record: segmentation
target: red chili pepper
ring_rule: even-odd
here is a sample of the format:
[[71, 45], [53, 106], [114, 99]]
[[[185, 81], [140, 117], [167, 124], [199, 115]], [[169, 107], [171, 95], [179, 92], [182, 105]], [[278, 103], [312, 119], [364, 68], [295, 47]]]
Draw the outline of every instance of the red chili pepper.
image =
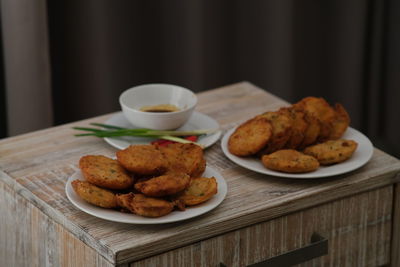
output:
[[162, 146], [166, 146], [166, 145], [175, 143], [177, 142], [167, 140], [167, 141], [162, 144]]
[[186, 136], [184, 139], [194, 142], [196, 142], [198, 140], [198, 136], [193, 136], [195, 135], [191, 136]]
[[176, 142], [168, 140], [161, 139], [157, 139], [157, 140], [151, 142], [152, 145], [158, 144], [156, 145], [160, 146], [165, 146], [169, 144], [176, 143]]
[[167, 141], [168, 140], [158, 139], [153, 141], [152, 140], [151, 144], [154, 145], [156, 144], [161, 145]]
[[[160, 146], [165, 146], [169, 144], [177, 143], [178, 142], [167, 140], [162, 139], [159, 139], [152, 141], [151, 144], [154, 145], [156, 144]], [[198, 136], [185, 136], [187, 137], [182, 137], [185, 139], [192, 142], [196, 142], [198, 140]]]

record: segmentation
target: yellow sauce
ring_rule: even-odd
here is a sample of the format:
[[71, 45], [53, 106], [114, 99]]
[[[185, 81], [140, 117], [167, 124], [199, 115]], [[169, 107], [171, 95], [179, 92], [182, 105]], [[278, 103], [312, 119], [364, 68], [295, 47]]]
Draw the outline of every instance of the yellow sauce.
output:
[[165, 112], [173, 112], [180, 111], [180, 110], [177, 106], [169, 104], [159, 104], [161, 105], [148, 106], [144, 106], [140, 108], [140, 111], [149, 112], [156, 112], [160, 113]]

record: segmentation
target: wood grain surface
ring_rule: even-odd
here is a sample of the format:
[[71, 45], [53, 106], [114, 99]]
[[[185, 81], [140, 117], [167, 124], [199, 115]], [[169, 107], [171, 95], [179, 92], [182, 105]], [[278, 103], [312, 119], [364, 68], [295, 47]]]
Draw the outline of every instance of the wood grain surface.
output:
[[32, 267], [53, 266], [73, 267], [86, 266], [109, 267], [114, 266], [96, 251], [82, 242], [61, 225], [57, 223], [34, 206], [4, 183], [0, 183], [0, 266], [4, 267], [19, 266], [28, 266]]
[[392, 214], [393, 219], [392, 228], [392, 233], [391, 254], [391, 266], [400, 266], [400, 185], [398, 182], [394, 187], [393, 209]]
[[136, 262], [129, 266], [134, 267], [143, 267], [147, 266], [158, 267], [169, 266], [180, 267], [191, 266], [195, 267], [208, 266], [218, 266], [222, 263], [230, 267], [248, 266], [292, 250], [301, 248], [309, 244], [312, 234], [316, 232], [328, 240], [328, 254], [297, 266], [338, 266], [342, 267], [367, 266], [382, 266], [389, 263], [390, 259], [391, 221], [393, 186], [386, 187], [353, 196], [275, 219], [230, 232], [224, 235], [215, 237]]
[[[282, 179], [256, 173], [237, 166], [226, 158], [221, 151], [220, 142], [206, 150], [207, 164], [219, 170], [226, 179], [228, 186], [228, 195], [219, 207], [202, 216], [182, 222], [163, 225], [134, 225], [109, 222], [84, 213], [74, 207], [67, 199], [65, 193], [65, 182], [77, 169], [77, 164], [80, 157], [87, 154], [100, 154], [112, 157], [117, 150], [100, 139], [93, 137], [76, 138], [71, 127], [87, 125], [91, 122], [103, 122], [113, 114], [98, 117], [6, 139], [0, 140], [0, 180], [46, 215], [113, 264], [127, 263], [200, 241], [211, 237], [331, 201], [395, 183], [399, 181], [400, 161], [381, 151], [376, 149], [370, 162], [360, 169], [347, 174], [325, 179], [307, 180]], [[199, 94], [199, 104], [197, 110], [206, 113], [217, 120], [224, 131], [259, 113], [286, 105], [284, 101], [248, 83], [244, 82]]]

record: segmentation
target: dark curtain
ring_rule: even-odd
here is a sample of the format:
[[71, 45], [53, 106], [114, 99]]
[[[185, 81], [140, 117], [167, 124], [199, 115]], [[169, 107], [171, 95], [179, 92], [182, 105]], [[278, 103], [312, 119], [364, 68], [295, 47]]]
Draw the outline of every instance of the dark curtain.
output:
[[3, 97], [4, 102], [0, 102], [1, 110], [5, 111], [6, 119], [2, 123], [1, 127], [6, 124], [7, 130], [7, 134], [11, 136], [49, 127], [53, 124], [52, 95], [50, 62], [48, 32], [48, 25], [47, 0], [1, 0], [0, 4], [1, 24], [1, 41], [2, 56], [1, 61], [2, 67], [2, 81], [4, 85], [0, 93]]
[[321, 1], [309, 0], [199, 1], [141, 1], [73, 0], [48, 1], [48, 5], [55, 125], [119, 110], [118, 97], [123, 90], [139, 84], [154, 82], [172, 83], [187, 87], [197, 92], [244, 80], [249, 81], [291, 102], [309, 95], [322, 96], [332, 103], [341, 101], [348, 110], [352, 118], [352, 126], [361, 130], [371, 138], [375, 145], [393, 154], [400, 155], [400, 144], [395, 138], [400, 135], [400, 128], [396, 117], [400, 110], [399, 51], [399, 2], [394, 0], [333, 0]]
[[[7, 124], [6, 105], [6, 100], [4, 74], [4, 67], [3, 46], [3, 40], [1, 37], [0, 48], [0, 138], [3, 138], [7, 136]], [[2, 36], [1, 29], [1, 17], [0, 20], [0, 36]]]
[[395, 0], [391, 1], [387, 8], [387, 16], [385, 38], [385, 54], [383, 68], [383, 73], [381, 83], [381, 94], [380, 103], [383, 107], [380, 114], [380, 122], [377, 126], [378, 130], [378, 140], [377, 145], [381, 146], [388, 152], [400, 158], [400, 144], [399, 140], [400, 132], [400, 125], [399, 121], [400, 111], [400, 2]]

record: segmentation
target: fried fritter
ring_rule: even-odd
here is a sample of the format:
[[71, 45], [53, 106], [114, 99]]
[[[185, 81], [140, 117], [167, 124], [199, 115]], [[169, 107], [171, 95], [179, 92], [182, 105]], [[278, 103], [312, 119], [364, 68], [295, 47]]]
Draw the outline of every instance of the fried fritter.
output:
[[183, 200], [175, 198], [171, 198], [171, 200], [175, 207], [180, 211], [184, 211], [186, 210], [186, 206]]
[[199, 177], [203, 174], [206, 168], [206, 161], [204, 157], [203, 157], [195, 171], [194, 170], [190, 176], [194, 178]]
[[308, 126], [304, 133], [304, 138], [302, 142], [297, 148], [301, 149], [316, 142], [319, 136], [321, 127], [319, 121], [316, 117], [311, 114], [306, 112], [304, 118]]
[[330, 140], [323, 143], [307, 147], [304, 151], [305, 154], [315, 157], [319, 161], [321, 165], [329, 165], [337, 163], [342, 162], [348, 159], [352, 156], [358, 145], [356, 141], [350, 140], [346, 140], [343, 139], [339, 140]]
[[100, 188], [86, 181], [74, 180], [71, 184], [76, 194], [86, 201], [96, 206], [107, 208], [113, 208], [117, 207], [117, 201], [116, 197], [114, 193], [105, 189]]
[[332, 129], [329, 138], [331, 140], [335, 140], [341, 138], [344, 133], [348, 127], [350, 123], [350, 117], [348, 113], [342, 104], [336, 103], [334, 107], [335, 113], [335, 117], [332, 123]]
[[191, 206], [199, 204], [204, 202], [210, 199], [213, 195], [217, 194], [217, 189], [218, 185], [214, 177], [209, 178], [201, 177], [193, 178], [190, 182], [189, 187], [181, 193], [176, 196], [175, 200], [180, 202], [187, 206]]
[[291, 136], [292, 126], [292, 119], [288, 116], [284, 114], [277, 112], [267, 112], [256, 117], [257, 118], [265, 118], [271, 123], [272, 127], [272, 135], [265, 147], [260, 153], [261, 155], [268, 154], [283, 148]]
[[306, 155], [302, 153], [292, 149], [285, 149], [283, 150], [279, 150], [275, 152], [268, 155], [264, 155], [262, 158], [262, 162], [265, 167], [272, 170], [289, 173], [301, 173], [310, 172], [316, 170], [319, 166], [319, 162], [314, 157]]
[[123, 194], [117, 194], [116, 196], [117, 206], [123, 208], [123, 209], [131, 212], [134, 213], [134, 212], [130, 205], [134, 197], [134, 193], [130, 192], [131, 193]]
[[127, 193], [129, 194], [118, 195], [116, 196], [118, 205], [123, 208], [126, 209], [135, 214], [147, 217], [160, 217], [168, 214], [174, 209], [174, 204], [165, 200], [145, 196], [142, 194]]
[[206, 162], [204, 158], [203, 150], [200, 146], [193, 144], [188, 144], [175, 143], [164, 146], [156, 146], [163, 156], [164, 160], [167, 164], [167, 172], [183, 172], [188, 174], [192, 177], [197, 177], [201, 175], [204, 171], [206, 167]]
[[167, 170], [167, 163], [162, 154], [155, 146], [151, 145], [132, 145], [127, 148], [116, 153], [117, 159], [123, 167], [132, 172], [136, 174], [143, 175], [157, 175], [161, 174]]
[[305, 112], [291, 108], [280, 108], [279, 112], [286, 115], [292, 119], [292, 124], [291, 135], [289, 139], [285, 145], [285, 148], [291, 149], [295, 149], [301, 144], [304, 139], [306, 130], [308, 126], [308, 125], [305, 120], [304, 115], [305, 117]]
[[228, 141], [228, 148], [231, 153], [237, 156], [248, 156], [253, 155], [260, 151], [269, 141], [271, 137], [272, 133], [272, 126], [267, 118], [256, 117], [247, 121], [239, 126], [230, 137]]
[[101, 155], [88, 155], [81, 157], [79, 162], [79, 166], [86, 180], [91, 183], [98, 186], [110, 189], [126, 189], [132, 186], [134, 181], [133, 179], [127, 172], [119, 163], [118, 161]]
[[189, 185], [190, 181], [190, 176], [185, 173], [167, 173], [167, 174], [142, 181], [137, 182], [134, 187], [137, 190], [147, 196], [154, 197], [161, 197], [169, 195], [175, 194], [185, 189]]
[[321, 127], [318, 139], [320, 142], [328, 140], [331, 133], [332, 127], [332, 123], [336, 115], [334, 110], [323, 98], [311, 97], [306, 97], [294, 105], [296, 107], [300, 106], [304, 110], [309, 113], [313, 115], [320, 121]]

